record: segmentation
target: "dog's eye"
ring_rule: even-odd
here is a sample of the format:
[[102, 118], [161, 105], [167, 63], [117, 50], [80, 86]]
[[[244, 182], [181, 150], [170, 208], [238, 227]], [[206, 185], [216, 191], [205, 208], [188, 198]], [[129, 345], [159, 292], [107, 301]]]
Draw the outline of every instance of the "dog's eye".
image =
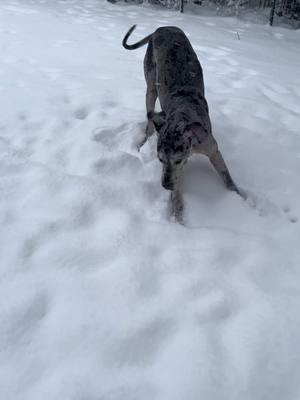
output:
[[177, 165], [181, 163], [181, 160], [177, 160], [176, 162], [175, 160], [175, 164], [177, 164]]

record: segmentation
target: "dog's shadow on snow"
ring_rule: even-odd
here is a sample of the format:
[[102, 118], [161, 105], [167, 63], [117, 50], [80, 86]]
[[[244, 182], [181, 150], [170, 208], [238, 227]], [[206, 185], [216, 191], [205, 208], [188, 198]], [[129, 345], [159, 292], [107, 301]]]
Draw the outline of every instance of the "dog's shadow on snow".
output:
[[201, 199], [201, 203], [211, 203], [218, 202], [223, 193], [228, 191], [212, 166], [207, 157], [200, 155], [195, 155], [190, 158], [187, 164], [184, 171], [183, 184], [183, 189], [184, 195], [192, 196]]

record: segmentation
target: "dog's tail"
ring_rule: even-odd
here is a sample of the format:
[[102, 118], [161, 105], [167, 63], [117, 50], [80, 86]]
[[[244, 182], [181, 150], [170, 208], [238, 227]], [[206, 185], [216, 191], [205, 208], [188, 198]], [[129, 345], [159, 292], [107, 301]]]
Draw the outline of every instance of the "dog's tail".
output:
[[143, 46], [144, 45], [148, 43], [152, 35], [152, 34], [149, 35], [143, 39], [138, 42], [134, 44], [130, 45], [127, 44], [127, 41], [129, 37], [136, 27], [138, 25], [133, 25], [126, 34], [122, 42], [123, 47], [128, 50], [133, 50]]

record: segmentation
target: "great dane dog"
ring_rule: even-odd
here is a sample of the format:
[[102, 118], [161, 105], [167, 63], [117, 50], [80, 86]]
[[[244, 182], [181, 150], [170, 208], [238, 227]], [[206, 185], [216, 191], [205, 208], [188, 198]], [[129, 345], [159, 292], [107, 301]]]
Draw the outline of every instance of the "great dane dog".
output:
[[[166, 189], [171, 191], [171, 212], [179, 222], [182, 222], [183, 202], [181, 187], [183, 168], [191, 154], [200, 153], [207, 156], [224, 182], [227, 188], [242, 195], [240, 191], [232, 179], [212, 132], [207, 102], [205, 98], [202, 68], [194, 51], [188, 39], [182, 30], [176, 27], [160, 27], [153, 33], [136, 43], [131, 45], [127, 44], [127, 40], [137, 26], [133, 25], [125, 36], [122, 43], [125, 49], [134, 50], [148, 43], [148, 45], [144, 61], [144, 72], [147, 85], [146, 100], [147, 117], [148, 121], [144, 138], [138, 147], [140, 148], [153, 133], [155, 128], [158, 134], [157, 151], [158, 157], [162, 164], [162, 186]], [[162, 111], [154, 112], [157, 96], [159, 99]]]

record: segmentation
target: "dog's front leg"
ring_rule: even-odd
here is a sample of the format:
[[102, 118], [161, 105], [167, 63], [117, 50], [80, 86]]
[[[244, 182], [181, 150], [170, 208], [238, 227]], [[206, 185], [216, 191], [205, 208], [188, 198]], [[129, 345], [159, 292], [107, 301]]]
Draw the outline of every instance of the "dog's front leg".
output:
[[182, 224], [183, 224], [183, 216], [184, 206], [183, 197], [181, 191], [178, 189], [176, 189], [170, 192], [170, 210], [171, 216], [174, 216], [176, 221]]
[[212, 164], [216, 170], [226, 186], [229, 190], [234, 191], [238, 194], [243, 198], [245, 199], [246, 197], [245, 193], [237, 187], [231, 176], [223, 158], [222, 155], [218, 149], [215, 153], [210, 156], [210, 160]]

